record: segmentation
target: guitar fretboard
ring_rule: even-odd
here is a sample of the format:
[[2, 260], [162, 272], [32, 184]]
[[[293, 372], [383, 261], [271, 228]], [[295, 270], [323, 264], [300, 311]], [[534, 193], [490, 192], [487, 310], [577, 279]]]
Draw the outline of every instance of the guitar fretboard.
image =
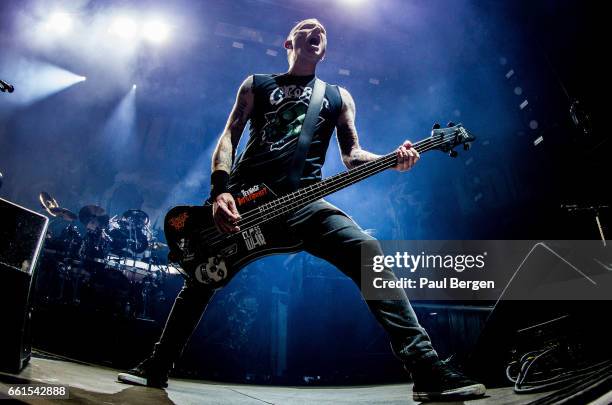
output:
[[[336, 174], [309, 186], [302, 188], [271, 201], [249, 211], [243, 214], [243, 223], [240, 223], [241, 228], [250, 227], [278, 216], [284, 215], [295, 211], [319, 199], [397, 165], [397, 156], [395, 151], [369, 162], [360, 165], [347, 171]], [[412, 146], [420, 153], [423, 153], [436, 147], [440, 144], [431, 138], [427, 138], [416, 143]], [[444, 141], [443, 136], [439, 141]], [[253, 217], [257, 218], [255, 221]]]

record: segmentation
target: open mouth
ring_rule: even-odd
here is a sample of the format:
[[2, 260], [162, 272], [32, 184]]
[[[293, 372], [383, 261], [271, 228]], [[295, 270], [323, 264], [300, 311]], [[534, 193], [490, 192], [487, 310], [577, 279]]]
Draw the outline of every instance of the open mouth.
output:
[[315, 37], [311, 37], [308, 42], [310, 45], [317, 46], [319, 45], [321, 40], [320, 37], [316, 36]]

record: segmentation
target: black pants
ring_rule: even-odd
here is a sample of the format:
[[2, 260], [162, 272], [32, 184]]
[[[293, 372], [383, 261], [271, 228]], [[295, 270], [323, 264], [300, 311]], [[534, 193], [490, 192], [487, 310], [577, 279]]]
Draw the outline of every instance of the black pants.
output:
[[[339, 209], [323, 200], [319, 200], [299, 210], [288, 219], [290, 231], [301, 237], [304, 243], [304, 250], [333, 264], [358, 285], [369, 280], [361, 280], [361, 266], [362, 248], [370, 249], [369, 255], [382, 254], [379, 244], [362, 230], [358, 225]], [[420, 325], [404, 291], [400, 289], [394, 289], [396, 296], [381, 300], [367, 300], [367, 305], [383, 327], [389, 334], [393, 351], [409, 370], [422, 363], [429, 363], [438, 359], [426, 332]], [[173, 362], [177, 360], [198, 323], [214, 291], [197, 282], [186, 281], [176, 299], [159, 342], [155, 346], [153, 358], [165, 368], [170, 368]], [[395, 279], [395, 275], [389, 270], [385, 270], [381, 273], [365, 272], [386, 279]]]

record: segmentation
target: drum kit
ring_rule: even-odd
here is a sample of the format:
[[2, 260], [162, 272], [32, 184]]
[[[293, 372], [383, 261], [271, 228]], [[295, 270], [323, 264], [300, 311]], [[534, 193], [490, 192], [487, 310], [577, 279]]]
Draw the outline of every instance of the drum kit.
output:
[[[45, 251], [55, 258], [56, 281], [59, 285], [47, 300], [65, 304], [82, 305], [84, 301], [109, 308], [120, 315], [136, 317], [140, 319], [150, 319], [151, 306], [155, 300], [163, 299], [160, 286], [168, 271], [166, 261], [168, 246], [155, 238], [155, 233], [151, 228], [148, 213], [138, 209], [129, 209], [121, 214], [110, 217], [102, 207], [95, 205], [87, 205], [81, 208], [78, 214], [60, 206], [58, 202], [46, 192], [41, 192], [39, 198], [41, 205], [49, 215], [67, 223], [57, 235], [49, 234]], [[108, 306], [108, 299], [113, 303]]]

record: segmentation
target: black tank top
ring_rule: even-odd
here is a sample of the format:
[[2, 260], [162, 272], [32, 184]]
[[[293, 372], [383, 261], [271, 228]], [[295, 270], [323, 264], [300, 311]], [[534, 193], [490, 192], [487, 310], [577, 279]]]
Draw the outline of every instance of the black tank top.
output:
[[[235, 188], [253, 184], [264, 183], [278, 193], [289, 191], [288, 177], [301, 128], [310, 100], [314, 83], [315, 76], [296, 76], [272, 74], [268, 75], [253, 75], [254, 105], [250, 121], [250, 137], [244, 150], [237, 160], [231, 172], [230, 187]], [[301, 186], [321, 180], [321, 172], [329, 142], [341, 110], [342, 102], [338, 87], [326, 84], [324, 100], [301, 177]]]

